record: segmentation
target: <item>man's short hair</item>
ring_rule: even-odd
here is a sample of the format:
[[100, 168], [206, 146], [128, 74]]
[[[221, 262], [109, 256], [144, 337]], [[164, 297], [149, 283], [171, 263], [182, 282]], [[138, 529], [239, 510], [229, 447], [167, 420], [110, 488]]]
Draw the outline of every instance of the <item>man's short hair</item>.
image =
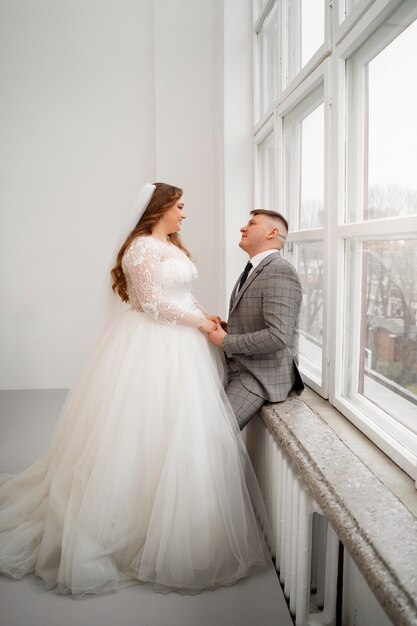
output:
[[286, 231], [285, 235], [289, 234], [288, 233], [289, 228], [288, 223], [285, 217], [281, 214], [275, 211], [264, 209], [255, 209], [250, 212], [251, 215], [265, 215], [269, 216], [274, 219], [281, 222], [284, 226], [286, 230]]

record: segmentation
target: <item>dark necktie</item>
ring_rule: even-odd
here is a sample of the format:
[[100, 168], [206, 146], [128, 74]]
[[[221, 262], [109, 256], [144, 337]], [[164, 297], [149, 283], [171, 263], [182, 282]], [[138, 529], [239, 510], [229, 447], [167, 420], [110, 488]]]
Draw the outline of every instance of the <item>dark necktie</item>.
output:
[[249, 260], [246, 266], [240, 280], [239, 285], [238, 291], [240, 291], [247, 278], [249, 273], [253, 266], [251, 262]]

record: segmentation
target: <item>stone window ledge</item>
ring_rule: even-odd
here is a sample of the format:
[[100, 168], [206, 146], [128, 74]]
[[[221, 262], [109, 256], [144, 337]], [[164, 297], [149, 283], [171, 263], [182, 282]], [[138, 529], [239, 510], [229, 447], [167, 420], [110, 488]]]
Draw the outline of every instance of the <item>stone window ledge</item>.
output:
[[[389, 461], [382, 452], [379, 459], [376, 447], [352, 426], [353, 432], [338, 420], [337, 415], [323, 415], [323, 408], [317, 406], [317, 399], [307, 391], [302, 400], [290, 397], [285, 403], [265, 405], [260, 412], [265, 424], [301, 475], [342, 542], [356, 563], [376, 597], [395, 625], [417, 625], [417, 517], [410, 509], [414, 510], [416, 497], [413, 482], [410, 477], [414, 499], [413, 504], [408, 483], [402, 471], [402, 482], [389, 465]], [[400, 500], [387, 482], [401, 489], [402, 496], [411, 506]], [[364, 463], [359, 456], [366, 456], [368, 463]], [[368, 457], [368, 446], [374, 448]]]
[[414, 480], [399, 467], [379, 448], [362, 433], [342, 414], [326, 400], [307, 387], [301, 397], [305, 404], [334, 430], [338, 436], [355, 454], [410, 511], [417, 518], [417, 492]]

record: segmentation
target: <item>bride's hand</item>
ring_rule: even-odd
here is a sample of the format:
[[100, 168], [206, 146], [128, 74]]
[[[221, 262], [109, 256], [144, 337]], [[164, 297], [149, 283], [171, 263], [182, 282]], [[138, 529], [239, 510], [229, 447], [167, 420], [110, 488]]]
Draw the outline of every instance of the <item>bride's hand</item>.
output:
[[207, 318], [206, 318], [201, 321], [201, 323], [198, 328], [203, 333], [207, 334], [216, 330], [217, 326], [215, 322]]

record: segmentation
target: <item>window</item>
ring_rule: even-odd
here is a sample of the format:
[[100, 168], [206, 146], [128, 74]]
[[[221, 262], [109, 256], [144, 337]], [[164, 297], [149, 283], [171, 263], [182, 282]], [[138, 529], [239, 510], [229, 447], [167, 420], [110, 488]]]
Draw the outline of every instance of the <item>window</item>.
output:
[[300, 322], [300, 364], [303, 371], [309, 373], [310, 381], [314, 381], [320, 388], [322, 384], [323, 338], [323, 311], [324, 265], [323, 242], [318, 241], [314, 242], [294, 244], [295, 251], [293, 257], [293, 262], [299, 273], [303, 291], [303, 297]]
[[[404, 59], [414, 59], [417, 51], [417, 20], [367, 64], [368, 106], [368, 140], [367, 201], [364, 208], [364, 218], [369, 219], [411, 214], [417, 214], [417, 124], [415, 120], [417, 108], [417, 82], [409, 79], [404, 67]], [[401, 103], [399, 111], [397, 106]]]
[[347, 220], [354, 221], [417, 214], [417, 124], [414, 117], [417, 106], [417, 84], [415, 80], [411, 80], [404, 64], [404, 59], [412, 59], [417, 52], [417, 22], [414, 22], [391, 43], [370, 59], [368, 59], [378, 41], [378, 36], [359, 49], [347, 64], [347, 79], [350, 83], [351, 99], [348, 116], [350, 147], [348, 163], [350, 175], [347, 208]]
[[[394, 27], [396, 19], [389, 19], [373, 32], [346, 61], [345, 87], [346, 119], [346, 193], [343, 211], [344, 217], [338, 229], [340, 235], [344, 235], [344, 265], [346, 280], [344, 288], [344, 328], [338, 323], [344, 348], [344, 356], [340, 363], [340, 386], [334, 390], [336, 405], [349, 412], [352, 419], [360, 427], [364, 425], [366, 434], [376, 436], [382, 448], [412, 475], [416, 476], [417, 434], [417, 367], [416, 342], [417, 276], [415, 270], [417, 247], [416, 235], [417, 229], [417, 122], [413, 113], [417, 100], [417, 87], [407, 71], [407, 60], [417, 53], [417, 22], [406, 23], [407, 12], [401, 16], [401, 12], [396, 14], [402, 27], [399, 33]], [[403, 3], [402, 12], [409, 3]]]
[[299, 223], [299, 229], [323, 227], [324, 209], [324, 106], [320, 105], [302, 121], [300, 130], [301, 154]]
[[324, 29], [325, 3], [321, 0], [301, 0], [301, 67], [304, 67], [324, 41]]
[[[388, 421], [395, 420], [417, 435], [417, 282], [416, 278], [417, 256], [417, 239], [378, 239], [361, 241], [352, 240], [349, 245], [347, 262], [350, 278], [347, 291], [353, 296], [349, 301], [346, 336], [354, 339], [349, 344], [346, 364], [345, 391], [346, 397], [363, 408], [365, 399], [384, 412]], [[378, 410], [375, 414], [377, 423], [382, 420]], [[406, 431], [405, 438], [403, 442], [406, 446]]]
[[[274, 68], [274, 79], [279, 80], [253, 131], [258, 156], [256, 180], [257, 199], [270, 209], [273, 205], [288, 218], [290, 229], [284, 254], [297, 269], [304, 289], [300, 327], [300, 366], [307, 384], [329, 400], [417, 481], [417, 249], [417, 86], [411, 66], [417, 53], [417, 4], [412, 0], [385, 0], [379, 5], [367, 0], [349, 0], [330, 3], [312, 0], [277, 0], [264, 4], [255, 15], [254, 36], [260, 66]], [[260, 59], [265, 29], [274, 22], [274, 58]], [[266, 101], [257, 84], [258, 100]], [[327, 28], [331, 25], [333, 33], [331, 46]]]
[[303, 288], [303, 298], [300, 325], [300, 364], [303, 370], [309, 373], [310, 384], [316, 389], [323, 392], [323, 380], [322, 376], [323, 362], [324, 234], [323, 228], [324, 212], [324, 119], [323, 89], [321, 85], [304, 97], [302, 101], [283, 117], [283, 161], [285, 188], [284, 204], [291, 231], [299, 231], [290, 235], [286, 255], [298, 270]]
[[325, 0], [286, 0], [283, 4], [284, 19], [283, 40], [287, 42], [282, 56], [285, 63], [286, 70], [283, 74], [283, 90], [289, 85], [306, 65], [324, 43], [325, 37]]
[[276, 6], [270, 12], [263, 23], [258, 36], [258, 79], [259, 83], [257, 95], [258, 95], [257, 104], [258, 118], [265, 114], [272, 105], [278, 96], [278, 12]]
[[282, 143], [284, 179], [284, 212], [288, 218], [291, 232], [286, 249], [286, 255], [298, 270], [303, 288], [303, 299], [300, 326], [300, 364], [304, 372], [308, 372], [310, 384], [323, 394], [325, 382], [322, 377], [323, 365], [323, 330], [325, 269], [324, 264], [324, 234], [325, 190], [324, 167], [325, 158], [324, 141], [324, 93], [322, 84], [303, 96], [304, 98], [286, 114], [282, 114], [283, 132]]
[[[324, 209], [324, 108], [322, 104], [310, 112], [304, 112], [308, 103], [304, 102], [292, 114], [284, 117], [284, 149], [285, 153], [284, 162], [286, 198], [286, 206], [291, 207], [292, 217], [292, 230], [314, 228], [323, 226]], [[313, 99], [323, 99], [320, 94]]]
[[258, 197], [257, 206], [272, 210], [276, 209], [275, 194], [276, 167], [275, 162], [275, 148], [274, 133], [272, 129], [260, 142], [258, 148], [258, 168], [259, 172], [258, 179]]

